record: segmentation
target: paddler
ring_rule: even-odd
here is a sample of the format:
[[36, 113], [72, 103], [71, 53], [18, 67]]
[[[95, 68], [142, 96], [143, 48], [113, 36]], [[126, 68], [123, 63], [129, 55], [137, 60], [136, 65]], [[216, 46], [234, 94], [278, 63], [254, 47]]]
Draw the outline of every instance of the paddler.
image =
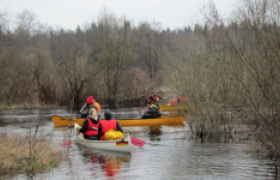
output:
[[160, 117], [161, 115], [160, 111], [160, 107], [159, 102], [155, 101], [153, 97], [154, 96], [150, 96], [148, 100], [148, 110], [143, 112], [146, 113], [141, 117], [142, 119], [155, 118]]
[[98, 140], [98, 127], [100, 122], [99, 118], [100, 119], [95, 108], [91, 108], [89, 114], [86, 119], [83, 123], [83, 124], [79, 132], [80, 133], [84, 133], [84, 138], [87, 139], [94, 140]]

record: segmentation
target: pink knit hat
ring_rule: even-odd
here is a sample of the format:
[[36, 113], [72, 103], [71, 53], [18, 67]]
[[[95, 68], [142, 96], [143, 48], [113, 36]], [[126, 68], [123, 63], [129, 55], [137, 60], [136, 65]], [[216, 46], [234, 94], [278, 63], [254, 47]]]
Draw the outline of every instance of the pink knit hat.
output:
[[93, 96], [89, 96], [87, 99], [87, 104], [89, 105], [93, 103], [94, 101], [94, 100]]

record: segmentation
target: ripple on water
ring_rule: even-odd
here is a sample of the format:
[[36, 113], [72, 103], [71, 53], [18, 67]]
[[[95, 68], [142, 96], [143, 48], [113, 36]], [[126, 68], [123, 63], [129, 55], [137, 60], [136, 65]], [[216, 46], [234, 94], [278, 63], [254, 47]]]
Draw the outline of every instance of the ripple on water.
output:
[[[240, 143], [221, 143], [221, 137], [213, 137], [204, 141], [190, 140], [188, 134], [188, 127], [174, 127], [164, 126], [160, 127], [155, 131], [148, 127], [125, 127], [124, 131], [130, 133], [131, 137], [143, 139], [146, 143], [143, 148], [134, 147], [132, 153], [128, 154], [104, 151], [98, 151], [84, 148], [73, 143], [70, 148], [63, 148], [60, 144], [74, 137], [73, 128], [54, 128], [51, 119], [52, 114], [68, 115], [73, 113], [65, 110], [48, 110], [44, 115], [42, 111], [34, 111], [27, 113], [27, 111], [1, 111], [0, 128], [0, 132], [13, 132], [20, 134], [28, 132], [34, 124], [29, 117], [43, 117], [39, 128], [39, 132], [44, 135], [52, 135], [52, 146], [56, 148], [60, 148], [67, 152], [68, 156], [60, 165], [58, 168], [36, 176], [35, 179], [50, 179], [54, 180], [59, 179], [67, 180], [78, 179], [120, 179], [124, 180], [137, 179], [153, 180], [178, 179], [200, 179], [212, 180], [237, 179], [241, 180], [254, 179], [260, 180], [267, 179], [275, 179], [274, 171], [271, 161], [258, 155], [253, 151], [245, 151], [247, 141], [231, 141]], [[117, 110], [123, 114], [121, 115], [137, 114], [139, 108]], [[15, 179], [26, 179], [24, 175], [19, 175]], [[235, 138], [243, 140], [241, 135]]]

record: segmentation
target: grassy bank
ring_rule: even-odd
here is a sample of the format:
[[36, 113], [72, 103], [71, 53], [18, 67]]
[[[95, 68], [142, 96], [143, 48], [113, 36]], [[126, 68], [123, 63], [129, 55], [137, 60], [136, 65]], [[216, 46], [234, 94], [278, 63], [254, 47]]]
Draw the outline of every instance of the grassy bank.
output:
[[13, 176], [19, 174], [34, 175], [38, 173], [46, 172], [53, 168], [57, 167], [62, 159], [61, 150], [56, 150], [50, 149], [51, 140], [46, 138], [42, 138], [33, 140], [28, 136], [24, 136], [14, 135], [7, 136], [6, 134], [0, 134], [0, 153], [1, 151], [0, 158], [0, 177], [4, 175], [9, 175]]
[[23, 103], [0, 103], [0, 109], [40, 109], [57, 108], [66, 108], [64, 107], [59, 106], [59, 104], [51, 104], [35, 103], [27, 103], [21, 102]]

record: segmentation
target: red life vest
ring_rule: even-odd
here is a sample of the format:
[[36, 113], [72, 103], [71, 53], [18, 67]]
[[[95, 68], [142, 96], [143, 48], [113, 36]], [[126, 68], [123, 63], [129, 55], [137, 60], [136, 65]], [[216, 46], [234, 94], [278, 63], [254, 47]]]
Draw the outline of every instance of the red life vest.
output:
[[157, 95], [153, 95], [153, 98], [158, 101], [159, 100], [159, 96]]
[[176, 105], [177, 104], [177, 100], [176, 99], [172, 99], [170, 102], [170, 105]]
[[187, 97], [180, 96], [180, 99], [181, 103], [185, 103], [187, 99]]
[[87, 132], [86, 130], [85, 135], [90, 136], [97, 136], [98, 134], [98, 128], [100, 120], [97, 124], [95, 124], [89, 119], [91, 118], [87, 118], [88, 123]]
[[101, 130], [102, 136], [101, 135], [100, 140], [105, 140], [105, 133], [110, 130], [112, 129], [116, 130], [117, 128], [117, 121], [114, 119], [110, 119], [112, 120], [103, 120], [101, 124], [102, 132]]

